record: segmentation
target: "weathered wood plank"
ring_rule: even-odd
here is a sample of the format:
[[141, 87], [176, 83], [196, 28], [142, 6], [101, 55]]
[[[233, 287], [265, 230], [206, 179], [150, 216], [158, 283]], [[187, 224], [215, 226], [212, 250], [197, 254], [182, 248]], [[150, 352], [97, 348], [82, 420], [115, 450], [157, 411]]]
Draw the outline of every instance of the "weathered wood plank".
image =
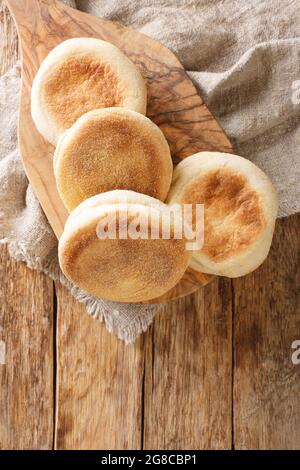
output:
[[88, 316], [84, 307], [76, 302], [64, 288], [57, 286], [58, 308], [57, 339], [58, 348], [57, 353], [57, 414], [56, 449], [139, 449], [141, 445], [142, 405], [142, 386], [144, 363], [143, 344], [141, 338], [133, 345], [126, 345], [108, 332], [104, 325]]
[[232, 431], [231, 426], [232, 410], [232, 383], [231, 370], [232, 366], [231, 351], [232, 344], [231, 335], [231, 284], [229, 280], [215, 279], [212, 283], [191, 296], [172, 302], [158, 315], [146, 340], [145, 382], [144, 397], [144, 449], [231, 449]]
[[22, 263], [11, 260], [8, 255], [6, 248], [0, 247], [0, 336], [1, 348], [0, 367], [0, 449], [51, 449], [53, 440], [53, 322], [52, 302], [53, 298], [52, 283], [47, 277], [25, 267]]
[[15, 64], [19, 56], [18, 38], [16, 29], [10, 14], [7, 8], [4, 4], [4, 0], [0, 0], [0, 76], [4, 74], [11, 66]]
[[299, 396], [300, 384], [300, 365], [293, 365], [291, 358], [293, 352], [292, 342], [300, 337], [300, 297], [299, 293], [300, 281], [300, 238], [299, 233], [300, 215], [278, 221], [270, 256], [260, 269], [246, 277], [233, 281], [235, 311], [234, 344], [235, 353], [234, 370], [234, 439], [235, 447], [241, 449], [300, 449], [300, 400]]

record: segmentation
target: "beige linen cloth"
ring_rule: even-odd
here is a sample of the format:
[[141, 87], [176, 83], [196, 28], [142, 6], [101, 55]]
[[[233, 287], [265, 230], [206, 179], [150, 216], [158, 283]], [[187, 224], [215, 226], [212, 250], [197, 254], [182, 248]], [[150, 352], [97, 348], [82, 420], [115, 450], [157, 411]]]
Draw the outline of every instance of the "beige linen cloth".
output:
[[[181, 0], [168, 1], [156, 0], [72, 0], [65, 3], [95, 15], [125, 24], [161, 41], [176, 53], [209, 106], [233, 142], [238, 153], [252, 160], [269, 175], [278, 189], [280, 200], [280, 216], [286, 216], [300, 210], [300, 162], [300, 0]], [[67, 282], [59, 269], [57, 259], [57, 242], [47, 222], [24, 173], [17, 145], [18, 94], [20, 83], [20, 70], [18, 65], [0, 79], [0, 239], [2, 243], [7, 243], [12, 256], [27, 263], [29, 267], [44, 271], [54, 279], [58, 279], [69, 288], [76, 299], [84, 303], [88, 312], [94, 317], [105, 322], [109, 330], [127, 342], [131, 342], [143, 331], [147, 329], [159, 307], [155, 306], [133, 306], [109, 302], [94, 298]]]

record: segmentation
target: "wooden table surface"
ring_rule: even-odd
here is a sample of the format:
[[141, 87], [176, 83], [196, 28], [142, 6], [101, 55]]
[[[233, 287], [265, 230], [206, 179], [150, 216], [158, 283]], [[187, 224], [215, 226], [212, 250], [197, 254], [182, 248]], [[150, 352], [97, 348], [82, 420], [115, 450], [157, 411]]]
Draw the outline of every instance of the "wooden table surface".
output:
[[[292, 363], [292, 342], [300, 338], [299, 274], [299, 235], [300, 215], [277, 221], [275, 236], [269, 259], [255, 272], [243, 278], [234, 280], [219, 278], [193, 295], [171, 303], [159, 313], [149, 331], [133, 345], [126, 346], [107, 332], [103, 324], [91, 319], [65, 289], [42, 274], [32, 271], [10, 258], [5, 246], [0, 249], [0, 410], [0, 449], [300, 449], [300, 366]], [[10, 15], [0, 0], [0, 74], [9, 69], [18, 58], [18, 41]]]

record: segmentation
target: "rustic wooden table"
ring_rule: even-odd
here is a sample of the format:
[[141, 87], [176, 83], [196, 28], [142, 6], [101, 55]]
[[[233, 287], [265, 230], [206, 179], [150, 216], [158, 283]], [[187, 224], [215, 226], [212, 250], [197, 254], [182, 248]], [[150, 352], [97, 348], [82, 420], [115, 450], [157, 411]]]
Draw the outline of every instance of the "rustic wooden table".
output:
[[[5, 247], [0, 250], [0, 337], [2, 348], [5, 342], [6, 353], [0, 362], [0, 449], [170, 449], [300, 449], [300, 366], [292, 363], [292, 342], [300, 337], [299, 274], [299, 235], [300, 215], [277, 221], [275, 237], [269, 258], [259, 270], [244, 278], [233, 280], [219, 278], [193, 295], [171, 303], [158, 315], [149, 331], [133, 345], [127, 346], [108, 333], [103, 325], [90, 318], [82, 306], [75, 302], [66, 290], [46, 277], [11, 259]], [[0, 0], [0, 74], [4, 73], [18, 59], [18, 41], [10, 15]]]

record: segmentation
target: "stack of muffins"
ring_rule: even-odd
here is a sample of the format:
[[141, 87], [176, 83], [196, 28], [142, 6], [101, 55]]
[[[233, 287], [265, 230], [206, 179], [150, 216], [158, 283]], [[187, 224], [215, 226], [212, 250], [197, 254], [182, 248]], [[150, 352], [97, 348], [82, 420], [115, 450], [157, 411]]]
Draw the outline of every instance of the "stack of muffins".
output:
[[[168, 144], [161, 130], [146, 116], [147, 93], [144, 81], [138, 69], [118, 48], [104, 41], [88, 38], [78, 38], [65, 41], [52, 50], [42, 64], [35, 78], [32, 89], [31, 112], [36, 126], [42, 136], [56, 147], [53, 160], [55, 178], [60, 196], [70, 214], [59, 242], [59, 259], [62, 270], [69, 279], [89, 293], [106, 299], [125, 302], [149, 301], [164, 294], [178, 283], [189, 265], [199, 272], [235, 277], [244, 275], [256, 269], [266, 258], [271, 244], [278, 207], [276, 191], [267, 176], [250, 161], [235, 155], [213, 152], [201, 152], [184, 159], [174, 170]], [[198, 204], [204, 205], [203, 245], [188, 250], [182, 215], [185, 205], [194, 208]], [[99, 233], [99, 227], [109, 227], [113, 220], [115, 227], [114, 237]], [[193, 217], [192, 231], [199, 229]], [[151, 219], [151, 226], [139, 222]], [[168, 236], [162, 231], [168, 224]]]

